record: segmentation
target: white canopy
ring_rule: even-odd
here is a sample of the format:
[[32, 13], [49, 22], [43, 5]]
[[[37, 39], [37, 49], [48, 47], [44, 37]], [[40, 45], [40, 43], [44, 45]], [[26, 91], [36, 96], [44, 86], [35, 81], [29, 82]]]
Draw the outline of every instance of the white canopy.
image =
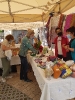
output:
[[49, 13], [53, 11], [56, 12], [60, 11], [61, 13], [64, 12], [74, 6], [75, 6], [75, 0], [0, 0], [0, 22], [3, 23], [15, 23], [30, 22], [43, 21], [47, 21], [49, 16]]
[[66, 15], [75, 13], [75, 6], [65, 12], [64, 11], [64, 15], [65, 13]]

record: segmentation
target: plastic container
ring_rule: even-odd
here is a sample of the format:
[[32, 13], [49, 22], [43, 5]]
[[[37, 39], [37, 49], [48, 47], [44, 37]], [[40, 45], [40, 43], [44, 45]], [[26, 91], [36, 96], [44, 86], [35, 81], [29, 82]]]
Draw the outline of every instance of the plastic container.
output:
[[47, 63], [46, 66], [45, 73], [45, 77], [49, 80], [50, 80], [53, 73], [52, 67], [51, 67], [50, 63]]

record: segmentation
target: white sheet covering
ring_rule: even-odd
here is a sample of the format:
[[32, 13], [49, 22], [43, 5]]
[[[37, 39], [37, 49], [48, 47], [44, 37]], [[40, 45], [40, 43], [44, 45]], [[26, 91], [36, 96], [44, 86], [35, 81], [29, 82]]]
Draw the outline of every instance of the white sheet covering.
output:
[[11, 65], [16, 65], [21, 64], [20, 59], [18, 55], [14, 56], [11, 58]]
[[75, 79], [71, 77], [69, 77], [65, 79], [60, 78], [56, 79], [55, 80], [52, 76], [51, 79], [52, 80], [47, 80], [45, 77], [45, 75], [44, 70], [39, 67], [37, 67], [37, 63], [35, 63], [34, 58], [28, 55], [28, 57], [29, 61], [32, 66], [32, 68], [34, 72], [34, 74], [38, 83], [41, 90], [41, 95], [40, 100], [65, 100], [70, 99], [75, 97]]

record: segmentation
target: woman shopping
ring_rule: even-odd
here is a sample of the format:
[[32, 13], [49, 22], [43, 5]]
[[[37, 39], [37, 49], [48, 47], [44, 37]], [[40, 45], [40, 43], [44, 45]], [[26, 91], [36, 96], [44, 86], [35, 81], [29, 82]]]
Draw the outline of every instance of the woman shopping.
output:
[[[2, 82], [6, 82], [6, 78], [9, 76], [10, 66], [10, 59], [9, 61], [5, 54], [6, 49], [7, 50], [11, 50], [10, 45], [10, 44], [12, 41], [13, 39], [14, 41], [14, 37], [13, 36], [9, 34], [10, 35], [7, 35], [1, 44], [1, 50], [0, 55], [2, 63], [3, 71], [2, 76], [2, 80], [1, 78]], [[11, 76], [10, 77], [11, 79]]]
[[67, 28], [68, 34], [68, 36], [72, 38], [71, 39], [68, 46], [67, 44], [65, 47], [65, 48], [68, 52], [67, 53], [67, 60], [74, 60], [75, 63], [75, 27], [73, 26], [71, 27], [68, 29]]
[[20, 75], [20, 80], [23, 80], [27, 82], [31, 82], [32, 80], [29, 79], [27, 74], [28, 72], [28, 67], [27, 54], [28, 50], [30, 50], [35, 53], [37, 53], [37, 50], [33, 48], [32, 44], [30, 42], [30, 38], [34, 37], [34, 31], [30, 29], [28, 29], [27, 34], [22, 40], [20, 48], [19, 55], [21, 62]]

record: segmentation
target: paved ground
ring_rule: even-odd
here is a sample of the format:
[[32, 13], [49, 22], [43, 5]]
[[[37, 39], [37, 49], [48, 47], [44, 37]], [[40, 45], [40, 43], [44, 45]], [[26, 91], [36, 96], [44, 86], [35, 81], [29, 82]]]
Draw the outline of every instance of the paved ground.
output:
[[[34, 100], [40, 100], [41, 92], [37, 82], [36, 81], [34, 74], [32, 70], [30, 71], [29, 72], [28, 76], [30, 76], [28, 77], [34, 81], [32, 82], [25, 82], [19, 79], [19, 72], [20, 66], [17, 66], [17, 73], [12, 74], [13, 76], [13, 78], [7, 80], [7, 83], [12, 86], [16, 88], [24, 93]], [[75, 100], [75, 99], [71, 99], [71, 100]]]

